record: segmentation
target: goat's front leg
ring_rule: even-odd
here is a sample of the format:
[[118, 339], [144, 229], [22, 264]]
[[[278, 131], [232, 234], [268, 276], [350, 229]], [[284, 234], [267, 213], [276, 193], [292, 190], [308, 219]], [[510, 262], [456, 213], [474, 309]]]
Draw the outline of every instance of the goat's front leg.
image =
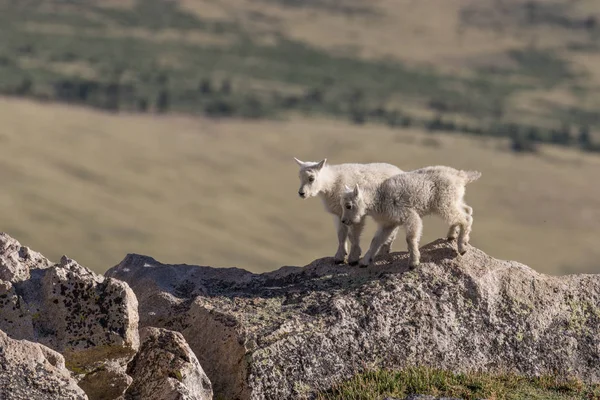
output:
[[393, 233], [397, 229], [397, 225], [392, 225], [390, 226], [380, 226], [377, 232], [371, 242], [370, 247], [368, 251], [359, 263], [360, 267], [366, 267], [371, 264], [372, 264], [380, 249], [382, 245], [388, 241]]
[[351, 226], [349, 230], [349, 240], [351, 244], [350, 252], [348, 258], [348, 265], [354, 265], [358, 264], [360, 257], [362, 251], [359, 244], [361, 234], [364, 228], [365, 222], [365, 218], [362, 218], [360, 222]]
[[348, 228], [345, 224], [341, 223], [339, 216], [335, 216], [334, 219], [336, 223], [338, 242], [338, 249], [334, 257], [334, 263], [339, 264], [344, 263], [345, 257], [347, 254], [347, 248]]

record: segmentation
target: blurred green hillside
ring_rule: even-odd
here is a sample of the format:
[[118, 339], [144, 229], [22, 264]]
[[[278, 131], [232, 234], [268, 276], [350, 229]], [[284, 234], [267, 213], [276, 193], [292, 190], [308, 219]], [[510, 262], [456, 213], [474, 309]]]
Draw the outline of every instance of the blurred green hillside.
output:
[[479, 0], [427, 1], [405, 0], [76, 0], [0, 0], [0, 93], [81, 104], [112, 111], [157, 112], [178, 112], [223, 117], [272, 118], [291, 113], [337, 116], [359, 124], [374, 121], [394, 126], [421, 126], [431, 130], [458, 131], [476, 135], [510, 136], [518, 147], [524, 142], [548, 142], [600, 151], [600, 73], [600, 3], [594, 0]]

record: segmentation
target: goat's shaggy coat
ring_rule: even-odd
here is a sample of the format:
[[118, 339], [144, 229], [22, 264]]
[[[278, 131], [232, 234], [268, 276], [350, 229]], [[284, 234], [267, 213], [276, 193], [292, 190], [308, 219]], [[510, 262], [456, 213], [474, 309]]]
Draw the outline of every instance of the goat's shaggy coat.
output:
[[433, 166], [398, 174], [384, 181], [380, 185], [354, 186], [354, 190], [347, 188], [340, 203], [343, 213], [341, 220], [343, 223], [351, 226], [363, 220], [366, 214], [371, 216], [379, 223], [379, 229], [372, 241], [370, 248], [360, 263], [362, 267], [371, 264], [383, 245], [387, 243], [401, 225], [405, 227], [411, 266], [416, 266], [420, 263], [419, 242], [422, 232], [422, 217], [431, 214], [437, 214], [449, 224], [448, 239], [452, 240], [456, 238], [456, 230], [458, 227], [458, 250], [461, 255], [466, 252], [472, 225], [472, 208], [464, 203], [465, 185], [478, 179], [482, 173], [475, 171], [464, 171], [442, 166]]
[[[365, 220], [365, 215], [350, 227], [339, 222], [343, 212], [340, 202], [346, 186], [353, 186], [357, 185], [366, 186], [376, 185], [393, 176], [404, 171], [393, 165], [385, 163], [373, 163], [363, 164], [351, 163], [335, 165], [328, 165], [326, 158], [320, 162], [305, 162], [295, 159], [300, 167], [299, 176], [301, 184], [298, 192], [301, 198], [320, 196], [327, 211], [335, 216], [339, 247], [333, 259], [337, 263], [343, 263], [347, 252], [347, 239], [351, 244], [351, 248], [347, 263], [355, 264], [359, 261], [361, 250], [359, 243]], [[395, 230], [381, 250], [382, 253], [389, 253], [391, 245], [395, 238], [396, 230]]]

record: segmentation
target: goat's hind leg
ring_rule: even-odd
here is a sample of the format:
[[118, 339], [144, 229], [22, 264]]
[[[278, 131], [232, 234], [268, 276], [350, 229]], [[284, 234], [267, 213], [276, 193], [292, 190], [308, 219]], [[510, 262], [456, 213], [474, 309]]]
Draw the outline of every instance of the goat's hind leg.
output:
[[408, 216], [404, 224], [406, 232], [406, 239], [410, 260], [410, 265], [412, 268], [417, 267], [420, 263], [419, 239], [421, 238], [423, 226], [421, 218], [416, 211], [412, 211]]
[[[452, 224], [449, 229], [447, 235], [447, 239], [448, 241], [452, 241], [456, 240], [459, 234], [460, 230], [460, 228], [459, 224]], [[467, 204], [463, 203], [462, 207], [465, 212], [470, 216], [472, 216], [473, 211], [472, 207], [468, 206]]]
[[401, 227], [397, 227], [392, 233], [389, 238], [381, 247], [379, 254], [384, 255], [388, 255], [391, 251], [391, 247], [396, 238], [398, 231]]
[[458, 243], [457, 247], [458, 253], [462, 255], [466, 253], [470, 236], [473, 219], [469, 211], [473, 212], [470, 207], [466, 208], [461, 206], [452, 208], [448, 214], [442, 215], [443, 218], [450, 224], [451, 228], [458, 227]]

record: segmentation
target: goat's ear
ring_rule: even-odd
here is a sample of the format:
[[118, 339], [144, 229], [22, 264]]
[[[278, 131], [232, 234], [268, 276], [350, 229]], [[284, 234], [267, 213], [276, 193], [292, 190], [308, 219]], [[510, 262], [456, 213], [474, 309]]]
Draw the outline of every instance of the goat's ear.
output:
[[327, 160], [326, 158], [324, 159], [318, 163], [316, 164], [315, 168], [319, 170], [321, 170], [326, 164]]
[[301, 167], [303, 167], [305, 164], [306, 163], [294, 157], [295, 162]]
[[359, 196], [361, 191], [360, 188], [358, 184], [356, 184], [353, 192], [355, 196]]

